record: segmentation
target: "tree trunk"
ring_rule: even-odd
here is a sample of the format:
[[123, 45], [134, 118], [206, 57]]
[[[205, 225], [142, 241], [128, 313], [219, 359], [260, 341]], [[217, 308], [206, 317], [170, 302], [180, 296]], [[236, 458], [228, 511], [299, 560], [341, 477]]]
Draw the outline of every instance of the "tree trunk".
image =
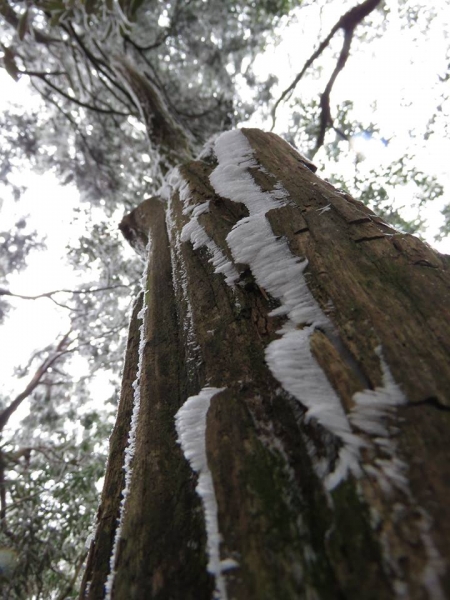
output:
[[215, 144], [215, 154], [184, 165], [169, 175], [165, 193], [167, 204], [150, 199], [123, 220], [124, 235], [142, 245], [150, 238], [140, 351], [137, 347], [138, 308], [133, 316], [121, 398], [94, 543], [91, 547], [81, 597], [98, 600], [106, 596], [119, 600], [197, 600], [215, 598], [239, 600], [445, 598], [450, 590], [447, 562], [450, 555], [450, 465], [447, 448], [450, 419], [450, 342], [449, 261], [413, 236], [396, 232], [357, 201], [314, 175], [314, 166], [280, 138], [254, 129], [224, 133]]

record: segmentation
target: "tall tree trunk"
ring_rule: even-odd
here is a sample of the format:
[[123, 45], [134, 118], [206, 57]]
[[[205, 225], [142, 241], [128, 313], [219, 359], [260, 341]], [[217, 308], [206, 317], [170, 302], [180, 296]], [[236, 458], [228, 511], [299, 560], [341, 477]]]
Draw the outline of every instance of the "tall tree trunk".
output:
[[96, 600], [105, 596], [120, 600], [229, 598], [238, 600], [444, 598], [450, 591], [448, 560], [450, 553], [450, 465], [447, 454], [450, 417], [450, 345], [449, 260], [412, 236], [396, 232], [360, 203], [315, 175], [313, 166], [279, 137], [254, 129], [224, 133], [215, 144], [215, 154], [190, 163], [169, 174], [165, 205], [157, 199], [148, 200], [123, 220], [123, 233], [143, 246], [150, 237], [140, 350], [136, 346], [138, 314], [133, 315], [123, 388], [94, 543], [91, 548], [81, 597]]

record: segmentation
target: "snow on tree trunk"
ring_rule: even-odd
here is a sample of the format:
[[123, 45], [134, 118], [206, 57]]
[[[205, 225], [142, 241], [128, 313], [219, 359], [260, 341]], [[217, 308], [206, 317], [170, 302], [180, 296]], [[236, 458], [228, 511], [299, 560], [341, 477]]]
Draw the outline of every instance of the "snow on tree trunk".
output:
[[450, 344], [449, 261], [412, 236], [395, 231], [357, 201], [316, 176], [312, 165], [279, 137], [255, 129], [222, 133], [212, 153], [172, 171], [159, 199], [149, 199], [124, 219], [122, 229], [126, 237], [149, 252], [140, 343], [136, 342], [139, 309], [133, 315], [121, 398], [95, 538], [90, 550], [81, 598], [201, 600], [213, 598], [238, 600], [444, 598], [450, 590], [448, 559], [450, 555], [450, 467], [447, 448], [450, 419]]

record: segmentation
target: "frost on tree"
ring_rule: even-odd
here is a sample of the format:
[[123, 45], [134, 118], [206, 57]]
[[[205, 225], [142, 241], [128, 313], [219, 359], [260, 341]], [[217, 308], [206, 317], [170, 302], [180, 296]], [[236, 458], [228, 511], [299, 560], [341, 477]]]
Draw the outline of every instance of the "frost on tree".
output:
[[450, 317], [448, 260], [412, 236], [395, 231], [357, 201], [315, 175], [315, 167], [277, 136], [254, 130], [224, 132], [202, 156], [169, 172], [158, 197], [146, 201], [123, 220], [122, 229], [127, 238], [148, 257], [143, 286], [143, 309], [138, 303], [131, 324], [123, 388], [95, 538], [90, 551], [81, 597], [92, 599], [227, 599], [446, 598], [450, 589], [448, 569], [450, 531], [448, 429], [450, 422]]

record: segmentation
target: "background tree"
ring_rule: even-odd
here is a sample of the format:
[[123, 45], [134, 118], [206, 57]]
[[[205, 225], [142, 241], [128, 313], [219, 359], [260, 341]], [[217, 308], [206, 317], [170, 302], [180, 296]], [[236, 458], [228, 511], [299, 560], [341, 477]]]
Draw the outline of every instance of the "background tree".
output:
[[[46, 105], [28, 116], [18, 112], [5, 115], [3, 152], [4, 178], [20, 192], [12, 173], [27, 159], [37, 170], [54, 170], [64, 183], [75, 182], [83, 200], [103, 211], [106, 220], [99, 221], [71, 252], [73, 263], [81, 270], [90, 267], [90, 280], [72, 294], [49, 295], [70, 308], [71, 344], [89, 360], [91, 373], [102, 367], [117, 371], [115, 364], [122, 351], [122, 338], [117, 338], [130, 293], [136, 290], [140, 264], [124, 255], [114, 228], [114, 220], [160, 188], [171, 166], [195, 156], [210, 136], [235, 125], [269, 100], [274, 79], [258, 84], [248, 65], [264, 44], [278, 19], [293, 8], [294, 2], [136, 2], [128, 4], [112, 2], [23, 4], [3, 1], [0, 8], [3, 19], [3, 64], [13, 78], [28, 77]], [[344, 47], [334, 50], [337, 62], [331, 79], [325, 75], [320, 100], [312, 98], [300, 111], [293, 110], [290, 140], [313, 150], [323, 143], [328, 128], [327, 154], [338, 159], [341, 141], [367, 129], [369, 125], [352, 122], [350, 105], [342, 106], [332, 119], [330, 100], [333, 84], [348, 55], [350, 44], [374, 34], [374, 26], [389, 15], [389, 6], [367, 1], [356, 7], [348, 4], [334, 26], [322, 36], [321, 50], [328, 49], [337, 35], [344, 32]], [[57, 371], [42, 383], [52, 392], [47, 395], [47, 423], [38, 408], [22, 426], [26, 438], [38, 426], [46, 431], [46, 443], [55, 445], [56, 413], [65, 424], [81, 413], [84, 432], [73, 431], [73, 447], [81, 449], [88, 458], [93, 447], [100, 451], [105, 437], [98, 409], [89, 406], [87, 379], [82, 379], [74, 386], [69, 373], [64, 373], [64, 386]], [[54, 578], [57, 544], [45, 565], [36, 562], [34, 577], [16, 577], [12, 585], [18, 595], [70, 594], [74, 565], [83, 553], [75, 533], [66, 534], [73, 546], [72, 559], [57, 564], [57, 574], [63, 569], [68, 575], [63, 587]], [[408, 164], [407, 157], [389, 172], [402, 179], [420, 176], [422, 187], [432, 196], [441, 193], [437, 181]], [[76, 510], [84, 491], [80, 486], [63, 486], [74, 492], [66, 510], [72, 505], [81, 530], [85, 527]], [[386, 200], [386, 191], [384, 182], [367, 189], [366, 200]], [[241, 101], [235, 84], [244, 81], [255, 91], [251, 102]], [[28, 469], [39, 471], [39, 451], [32, 449]], [[319, 74], [325, 66], [317, 63], [320, 53], [316, 51], [309, 61]], [[366, 173], [356, 173], [352, 182], [356, 187], [367, 182]], [[32, 446], [28, 441], [18, 446], [15, 441], [10, 449], [13, 453]], [[436, 16], [430, 12], [418, 23], [424, 28]], [[36, 406], [45, 405], [44, 395], [35, 394]], [[411, 19], [412, 9], [405, 3], [404, 19]], [[56, 495], [51, 505], [59, 508], [63, 505]], [[28, 525], [25, 521], [18, 537], [25, 536]], [[417, 228], [418, 223], [402, 223], [403, 227]], [[50, 574], [43, 584], [40, 580], [43, 572]], [[7, 478], [13, 479], [14, 468], [7, 472]], [[85, 457], [92, 472], [97, 468]], [[386, 212], [399, 219], [389, 206]], [[22, 490], [20, 498], [27, 498], [28, 491]], [[36, 550], [28, 558], [40, 556]], [[87, 293], [91, 289], [104, 291]]]

